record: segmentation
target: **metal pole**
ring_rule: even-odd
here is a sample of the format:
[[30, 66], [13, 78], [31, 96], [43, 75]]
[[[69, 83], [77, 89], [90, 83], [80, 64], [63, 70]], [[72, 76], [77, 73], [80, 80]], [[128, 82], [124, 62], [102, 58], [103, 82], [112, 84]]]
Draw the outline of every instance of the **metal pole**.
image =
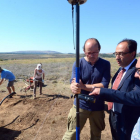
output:
[[[78, 1], [76, 4], [76, 82], [79, 83], [79, 76], [80, 78], [79, 73], [79, 6], [80, 8]], [[78, 94], [76, 94], [76, 140], [80, 140], [80, 129], [79, 120], [80, 122], [79, 117], [79, 101]]]

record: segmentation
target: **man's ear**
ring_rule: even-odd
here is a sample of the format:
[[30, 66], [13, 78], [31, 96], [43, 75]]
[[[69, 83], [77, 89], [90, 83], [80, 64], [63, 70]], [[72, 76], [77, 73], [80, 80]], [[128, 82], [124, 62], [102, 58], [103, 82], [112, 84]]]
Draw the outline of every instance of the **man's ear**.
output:
[[134, 58], [135, 58], [136, 52], [134, 51], [131, 53]]
[[86, 57], [86, 55], [85, 50], [83, 48], [83, 51]]

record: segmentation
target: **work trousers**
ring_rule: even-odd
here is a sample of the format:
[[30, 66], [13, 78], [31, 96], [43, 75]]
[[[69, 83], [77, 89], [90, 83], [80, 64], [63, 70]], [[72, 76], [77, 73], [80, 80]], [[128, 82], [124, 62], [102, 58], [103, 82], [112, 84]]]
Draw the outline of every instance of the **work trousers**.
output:
[[40, 87], [40, 95], [42, 92], [42, 78], [40, 78], [36, 79], [38, 78], [34, 79], [39, 81], [34, 81], [34, 95], [36, 95], [36, 91], [37, 85], [38, 83]]
[[[104, 130], [105, 126], [105, 122], [104, 121], [105, 116], [104, 111], [92, 111], [84, 110], [80, 108], [79, 109], [79, 113], [80, 111], [79, 115], [80, 121], [79, 120], [80, 128], [80, 133], [85, 124], [88, 118], [89, 118], [90, 128], [90, 132], [91, 136], [90, 140], [100, 140], [101, 138], [101, 131]], [[76, 107], [74, 104], [73, 106], [70, 110], [68, 117], [67, 131], [65, 133], [62, 139], [63, 140], [76, 140]]]

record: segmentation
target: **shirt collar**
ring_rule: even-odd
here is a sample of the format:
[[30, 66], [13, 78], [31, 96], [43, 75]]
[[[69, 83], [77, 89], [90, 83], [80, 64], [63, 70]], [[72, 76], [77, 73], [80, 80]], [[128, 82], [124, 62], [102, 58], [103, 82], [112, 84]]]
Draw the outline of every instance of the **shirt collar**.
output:
[[130, 67], [132, 64], [136, 59], [132, 59], [134, 60], [127, 66], [123, 68], [127, 71]]

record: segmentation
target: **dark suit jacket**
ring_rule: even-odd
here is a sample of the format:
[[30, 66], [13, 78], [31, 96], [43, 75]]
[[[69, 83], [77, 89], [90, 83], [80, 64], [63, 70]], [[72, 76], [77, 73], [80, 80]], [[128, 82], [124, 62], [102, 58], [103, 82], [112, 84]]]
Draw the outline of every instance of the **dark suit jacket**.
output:
[[[130, 140], [131, 134], [134, 126], [137, 121], [137, 120], [140, 115], [140, 82], [138, 78], [134, 78], [135, 70], [135, 66], [136, 62], [135, 60], [123, 78], [119, 86], [117, 91], [110, 89], [101, 88], [100, 94], [99, 98], [107, 101], [114, 102], [114, 110], [116, 115], [117, 113], [116, 123], [118, 136], [120, 137], [120, 140]], [[117, 74], [119, 73], [120, 69], [119, 69], [115, 75], [112, 80], [112, 84], [116, 78]]]

